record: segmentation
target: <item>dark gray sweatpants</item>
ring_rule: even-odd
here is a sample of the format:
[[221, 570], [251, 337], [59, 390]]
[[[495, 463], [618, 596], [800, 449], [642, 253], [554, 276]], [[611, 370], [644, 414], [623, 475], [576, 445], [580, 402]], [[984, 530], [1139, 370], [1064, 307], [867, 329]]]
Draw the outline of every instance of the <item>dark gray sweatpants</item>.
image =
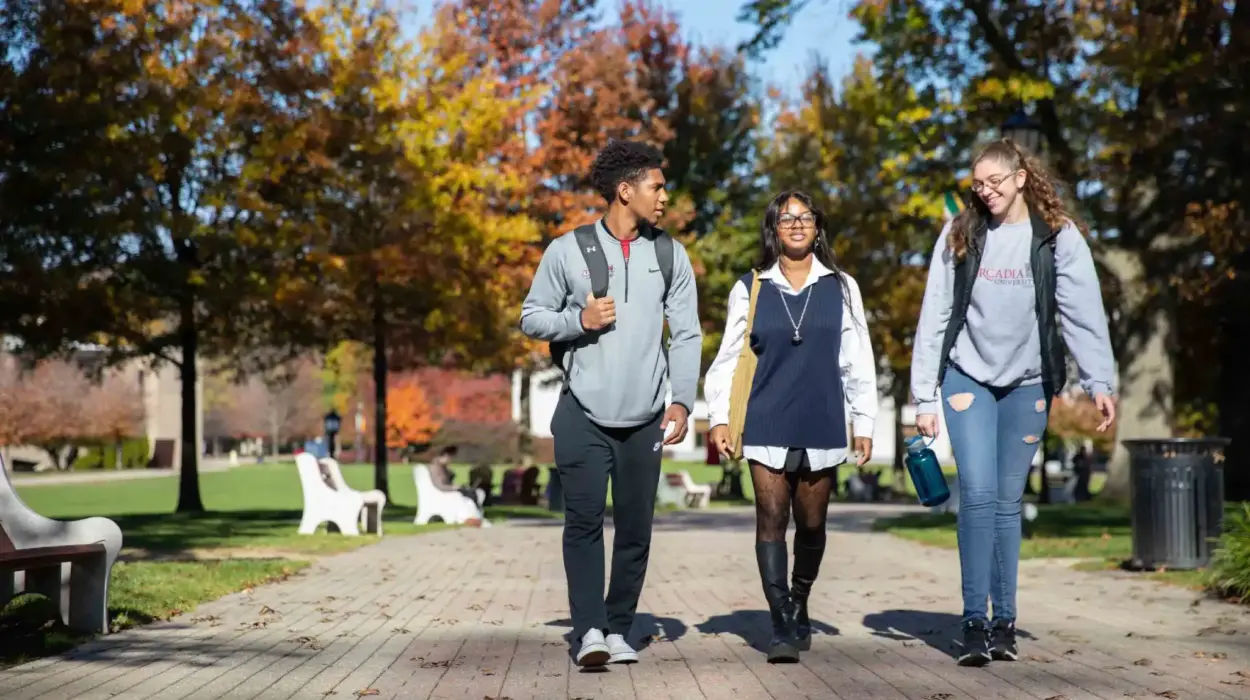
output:
[[[593, 423], [571, 393], [565, 391], [560, 397], [551, 423], [556, 464], [561, 479], [565, 512], [563, 555], [573, 629], [578, 640], [592, 627], [629, 637], [648, 563], [657, 486], [661, 469], [663, 432], [661, 412], [645, 425], [631, 428], [607, 428]], [[609, 475], [612, 489], [614, 536], [611, 577], [605, 601], [604, 594], [605, 555], [603, 543], [603, 528]]]

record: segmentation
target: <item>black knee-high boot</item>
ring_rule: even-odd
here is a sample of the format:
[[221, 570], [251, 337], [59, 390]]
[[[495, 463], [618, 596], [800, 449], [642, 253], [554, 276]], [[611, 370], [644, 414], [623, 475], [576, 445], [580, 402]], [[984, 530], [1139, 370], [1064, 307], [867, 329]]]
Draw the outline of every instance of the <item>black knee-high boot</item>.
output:
[[794, 645], [795, 608], [787, 584], [788, 557], [786, 542], [756, 542], [757, 560], [764, 592], [770, 610], [773, 634], [769, 644], [768, 659], [769, 663], [793, 663], [799, 660], [798, 650]]
[[821, 530], [814, 533], [796, 532], [795, 545], [795, 557], [791, 588], [791, 596], [795, 606], [795, 644], [799, 650], [809, 650], [811, 643], [811, 627], [808, 602], [812, 586], [816, 580], [823, 557], [825, 546], [825, 532]]

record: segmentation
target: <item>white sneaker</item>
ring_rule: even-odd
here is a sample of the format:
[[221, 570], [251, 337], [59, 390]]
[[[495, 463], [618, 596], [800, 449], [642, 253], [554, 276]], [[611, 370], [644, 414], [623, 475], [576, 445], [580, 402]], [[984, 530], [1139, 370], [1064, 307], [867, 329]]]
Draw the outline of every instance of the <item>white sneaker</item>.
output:
[[622, 635], [618, 634], [609, 634], [606, 638], [606, 644], [610, 654], [609, 663], [615, 664], [626, 663], [636, 663], [639, 659], [637, 651], [628, 644]]
[[605, 665], [609, 661], [611, 654], [602, 632], [597, 629], [591, 629], [581, 638], [581, 645], [577, 654], [576, 661], [579, 666], [586, 667], [596, 667]]

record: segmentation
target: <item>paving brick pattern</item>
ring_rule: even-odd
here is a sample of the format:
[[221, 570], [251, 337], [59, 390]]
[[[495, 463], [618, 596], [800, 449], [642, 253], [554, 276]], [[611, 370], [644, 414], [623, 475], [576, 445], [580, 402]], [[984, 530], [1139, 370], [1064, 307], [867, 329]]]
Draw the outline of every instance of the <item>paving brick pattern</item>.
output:
[[458, 530], [413, 537], [389, 537], [377, 545], [323, 560], [289, 581], [222, 598], [180, 618], [100, 639], [61, 657], [42, 659], [0, 673], [0, 698], [7, 700], [93, 700], [109, 698], [272, 700], [373, 697], [382, 698], [559, 699], [829, 698], [883, 700], [1162, 698], [1250, 698], [1250, 609], [1207, 600], [1190, 591], [1113, 576], [1074, 572], [1061, 561], [1028, 561], [1021, 572], [1022, 661], [962, 670], [952, 660], [958, 612], [958, 562], [954, 552], [926, 548], [867, 530], [869, 522], [887, 509], [838, 505], [831, 510], [829, 549], [812, 601], [819, 633], [801, 665], [769, 666], [758, 649], [767, 634], [767, 618], [753, 554], [753, 516], [750, 511], [719, 510], [664, 515], [657, 523], [650, 571], [635, 632], [650, 641], [638, 665], [585, 673], [570, 664], [559, 523], [506, 525], [487, 530]]

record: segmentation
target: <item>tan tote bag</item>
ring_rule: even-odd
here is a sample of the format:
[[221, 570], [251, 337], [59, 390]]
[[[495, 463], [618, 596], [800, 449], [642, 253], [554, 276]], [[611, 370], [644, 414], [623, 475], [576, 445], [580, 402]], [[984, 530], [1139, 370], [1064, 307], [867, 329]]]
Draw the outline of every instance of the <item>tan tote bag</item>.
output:
[[730, 458], [735, 461], [741, 460], [743, 453], [742, 442], [745, 424], [747, 406], [757, 366], [757, 358], [750, 346], [750, 340], [757, 300], [761, 283], [758, 272], [753, 272], [747, 320], [747, 328], [735, 368], [731, 387], [728, 430], [731, 443]]

